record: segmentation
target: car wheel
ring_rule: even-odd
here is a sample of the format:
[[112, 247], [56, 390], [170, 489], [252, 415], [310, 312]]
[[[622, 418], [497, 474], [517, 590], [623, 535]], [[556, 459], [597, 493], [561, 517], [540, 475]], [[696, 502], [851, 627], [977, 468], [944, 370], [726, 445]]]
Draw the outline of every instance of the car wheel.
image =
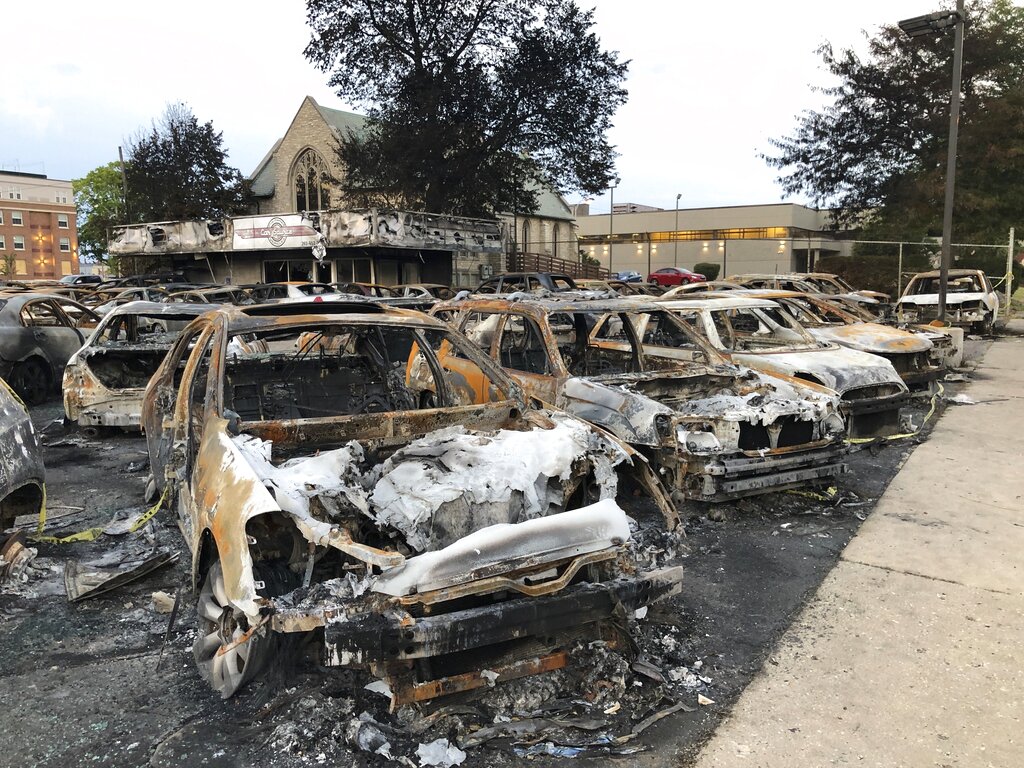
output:
[[46, 366], [37, 359], [29, 359], [13, 367], [9, 382], [12, 387], [25, 402], [30, 405], [35, 405], [44, 401], [50, 389], [50, 377]]
[[992, 335], [993, 331], [993, 323], [991, 315], [988, 315], [982, 322], [974, 323], [971, 329], [973, 333], [985, 336]]
[[[230, 697], [263, 669], [278, 649], [278, 636], [266, 626], [255, 628], [250, 626], [248, 616], [228, 600], [221, 564], [218, 559], [209, 570], [202, 586], [197, 605], [197, 636], [193, 646], [193, 654], [200, 673], [207, 683], [225, 699]], [[269, 572], [266, 566], [259, 566], [256, 576], [275, 592], [284, 593], [285, 589], [272, 589], [283, 579], [271, 580], [277, 574]]]

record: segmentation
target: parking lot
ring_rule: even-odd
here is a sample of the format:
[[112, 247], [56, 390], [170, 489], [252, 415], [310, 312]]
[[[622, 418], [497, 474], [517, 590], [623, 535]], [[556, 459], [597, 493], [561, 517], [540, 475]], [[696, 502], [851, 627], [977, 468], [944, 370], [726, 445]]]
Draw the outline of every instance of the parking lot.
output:
[[[470, 734], [480, 734], [464, 765], [507, 764], [527, 755], [542, 763], [565, 755], [600, 760], [619, 753], [650, 764], [686, 764], [769, 656], [771, 648], [834, 563], [917, 442], [924, 439], [961, 383], [947, 381], [932, 418], [917, 437], [857, 451], [833, 491], [778, 493], [716, 505], [689, 503], [682, 509], [685, 537], [664, 535], [654, 505], [635, 499], [623, 505], [638, 524], [632, 536], [662, 560], [686, 567], [682, 594], [654, 606], [638, 623], [637, 646], [620, 654], [581, 638], [566, 669], [504, 684], [482, 693], [453, 696], [388, 713], [387, 700], [363, 686], [370, 680], [355, 672], [319, 669], [305, 647], [290, 647], [270, 674], [227, 701], [216, 697], [197, 676], [191, 652], [195, 629], [195, 599], [188, 589], [185, 547], [168, 511], [137, 533], [66, 544], [40, 543], [33, 578], [26, 584], [5, 587], [0, 599], [1, 706], [6, 713], [7, 765], [254, 765], [383, 764], [416, 756], [417, 747], [444, 736], [464, 745]], [[144, 439], [115, 432], [91, 439], [60, 424], [61, 404], [52, 400], [31, 411], [43, 437], [49, 511], [48, 534], [63, 536], [141, 511], [148, 466]], [[71, 605], [66, 599], [62, 574], [67, 560], [90, 561], [163, 545], [182, 552], [177, 563], [101, 597]], [[155, 591], [172, 596], [181, 586], [181, 607], [171, 629], [166, 605], [153, 605]], [[922, 423], [931, 403], [918, 397], [911, 410], [914, 425]], [[989, 342], [974, 339], [967, 342], [967, 360], [978, 360]], [[502, 723], [527, 719], [517, 732]]]

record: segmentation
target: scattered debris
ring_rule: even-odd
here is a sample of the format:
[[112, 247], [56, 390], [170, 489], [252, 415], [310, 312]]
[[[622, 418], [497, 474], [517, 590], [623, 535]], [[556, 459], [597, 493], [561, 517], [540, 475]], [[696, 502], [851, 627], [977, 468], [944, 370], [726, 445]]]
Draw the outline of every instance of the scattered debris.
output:
[[441, 768], [450, 768], [465, 761], [467, 753], [452, 744], [446, 739], [438, 739], [427, 744], [420, 744], [417, 749], [417, 754], [421, 766], [437, 766]]
[[140, 578], [163, 566], [176, 562], [179, 556], [178, 552], [162, 548], [141, 557], [131, 556], [118, 560], [116, 556], [106, 555], [84, 564], [71, 559], [66, 563], [64, 575], [65, 588], [70, 602], [96, 597], [116, 589]]
[[701, 706], [708, 706], [712, 705], [716, 703], [715, 701], [707, 697], [702, 694], [698, 694], [698, 704]]
[[0, 539], [0, 583], [11, 581], [20, 581], [27, 580], [27, 572], [38, 553], [36, 549], [25, 546], [24, 533], [20, 531], [16, 531], [3, 539]]
[[948, 382], [965, 382], [970, 381], [969, 377], [963, 373], [949, 373], [944, 377], [943, 381]]
[[959, 405], [972, 405], [977, 404], [977, 401], [965, 394], [957, 394], [947, 398], [947, 402]]
[[161, 614], [168, 614], [173, 610], [176, 597], [164, 591], [152, 592], [151, 603], [154, 611]]

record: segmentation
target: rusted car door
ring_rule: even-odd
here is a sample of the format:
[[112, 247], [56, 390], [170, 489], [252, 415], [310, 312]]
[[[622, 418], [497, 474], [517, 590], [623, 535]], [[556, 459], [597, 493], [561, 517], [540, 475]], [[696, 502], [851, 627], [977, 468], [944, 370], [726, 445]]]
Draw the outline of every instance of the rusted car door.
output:
[[74, 322], [59, 307], [54, 299], [40, 299], [26, 302], [21, 311], [20, 321], [25, 331], [48, 361], [58, 379], [67, 361], [83, 344], [85, 340], [84, 333], [74, 327]]
[[536, 321], [532, 318], [518, 313], [506, 313], [499, 327], [492, 356], [506, 372], [521, 385], [528, 396], [548, 404], [554, 404], [559, 386], [559, 368], [552, 358], [553, 344]]

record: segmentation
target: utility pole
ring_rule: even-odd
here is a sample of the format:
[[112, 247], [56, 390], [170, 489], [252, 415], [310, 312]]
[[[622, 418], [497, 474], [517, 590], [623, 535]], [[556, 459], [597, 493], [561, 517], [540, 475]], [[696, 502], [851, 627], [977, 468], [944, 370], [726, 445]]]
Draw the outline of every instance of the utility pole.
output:
[[1007, 263], [1004, 281], [1005, 303], [1004, 312], [1008, 315], [1011, 305], [1011, 299], [1012, 291], [1011, 287], [1012, 281], [1012, 270], [1015, 240], [1015, 229], [1011, 227], [1009, 233], [1009, 239], [1007, 253]]
[[123, 192], [123, 219], [124, 223], [129, 223], [130, 219], [128, 209], [128, 192], [125, 166], [122, 147], [120, 145], [118, 148], [120, 172], [121, 172]]
[[681, 193], [677, 193], [675, 200], [675, 219], [673, 237], [674, 250], [673, 253], [673, 267], [678, 267], [678, 233], [679, 229], [678, 225], [679, 207], [679, 202], [681, 197]]
[[609, 223], [609, 248], [608, 271], [610, 276], [612, 274], [613, 254], [613, 238], [614, 232], [613, 227], [614, 205], [614, 191], [620, 180], [617, 176], [610, 185], [610, 200]]

